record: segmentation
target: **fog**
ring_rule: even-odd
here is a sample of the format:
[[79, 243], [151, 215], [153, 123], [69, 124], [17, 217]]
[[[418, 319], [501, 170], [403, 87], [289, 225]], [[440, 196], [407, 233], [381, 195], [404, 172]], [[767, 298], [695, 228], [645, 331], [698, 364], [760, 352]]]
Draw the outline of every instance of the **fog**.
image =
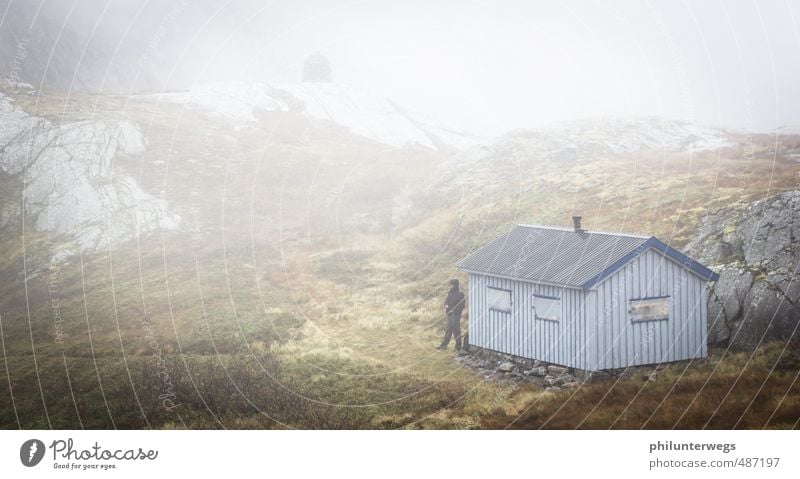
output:
[[787, 1], [605, 2], [574, 0], [564, 2], [488, 1], [370, 1], [214, 2], [108, 0], [0, 2], [0, 37], [4, 59], [0, 65], [6, 75], [16, 68], [22, 79], [41, 87], [129, 92], [184, 88], [212, 81], [246, 80], [278, 84], [299, 82], [303, 59], [317, 50], [331, 59], [334, 81], [385, 96], [442, 124], [486, 135], [568, 119], [602, 116], [658, 116], [729, 128], [764, 131], [800, 124], [800, 49], [800, 3]]

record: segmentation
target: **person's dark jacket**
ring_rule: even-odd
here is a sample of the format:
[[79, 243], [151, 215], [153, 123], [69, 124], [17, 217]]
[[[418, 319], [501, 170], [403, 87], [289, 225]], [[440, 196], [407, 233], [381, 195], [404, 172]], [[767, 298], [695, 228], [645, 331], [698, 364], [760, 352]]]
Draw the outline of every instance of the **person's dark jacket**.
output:
[[448, 313], [452, 313], [456, 314], [460, 316], [465, 306], [465, 296], [459, 289], [455, 288], [451, 288], [447, 296], [444, 304], [446, 309]]

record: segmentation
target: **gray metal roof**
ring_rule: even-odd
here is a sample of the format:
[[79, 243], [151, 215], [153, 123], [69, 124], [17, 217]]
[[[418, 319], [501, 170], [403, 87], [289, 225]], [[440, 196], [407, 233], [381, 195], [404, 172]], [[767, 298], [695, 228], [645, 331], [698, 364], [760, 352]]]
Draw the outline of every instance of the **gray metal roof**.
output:
[[628, 255], [647, 243], [650, 237], [634, 235], [587, 231], [579, 233], [572, 229], [527, 225], [518, 225], [510, 231], [471, 254], [457, 265], [460, 269], [474, 272], [573, 287], [583, 287]]

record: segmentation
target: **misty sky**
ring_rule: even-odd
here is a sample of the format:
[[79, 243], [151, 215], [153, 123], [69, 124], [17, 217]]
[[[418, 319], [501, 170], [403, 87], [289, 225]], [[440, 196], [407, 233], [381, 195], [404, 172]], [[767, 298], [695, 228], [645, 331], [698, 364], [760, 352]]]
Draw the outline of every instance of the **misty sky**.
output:
[[800, 2], [768, 1], [634, 2], [496, 2], [472, 1], [450, 2], [374, 2], [340, 2], [338, 7], [314, 12], [297, 12], [273, 40], [289, 80], [298, 68], [296, 57], [317, 48], [331, 57], [337, 80], [353, 85], [382, 90], [404, 104], [474, 130], [499, 132], [512, 128], [571, 118], [604, 115], [658, 115], [710, 124], [762, 130], [800, 122]]
[[[598, 116], [663, 116], [716, 126], [760, 130], [800, 124], [800, 2], [794, 1], [572, 1], [547, 2], [517, 1], [312, 1], [260, 2], [252, 1], [150, 2], [90, 0], [74, 8], [74, 0], [43, 1], [41, 11], [58, 10], [49, 18], [100, 38], [105, 31], [105, 52], [112, 57], [106, 69], [126, 61], [141, 70], [156, 68], [161, 87], [174, 88], [211, 81], [240, 79], [273, 83], [298, 82], [304, 57], [317, 50], [330, 58], [335, 81], [382, 94], [441, 123], [487, 135], [561, 120]], [[139, 53], [126, 57], [121, 53], [133, 48]]]

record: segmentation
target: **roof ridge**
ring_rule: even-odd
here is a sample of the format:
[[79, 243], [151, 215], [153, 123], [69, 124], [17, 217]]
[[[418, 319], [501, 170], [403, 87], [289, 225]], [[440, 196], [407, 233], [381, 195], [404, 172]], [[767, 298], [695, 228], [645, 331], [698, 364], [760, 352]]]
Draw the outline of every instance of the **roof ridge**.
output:
[[[631, 233], [616, 232], [585, 230], [584, 233], [626, 237], [644, 239], [649, 239], [652, 235], [649, 236], [645, 235], [639, 235]], [[559, 226], [543, 225], [525, 224], [519, 223], [517, 227], [535, 228], [555, 230], [570, 232], [574, 232], [573, 228]]]

